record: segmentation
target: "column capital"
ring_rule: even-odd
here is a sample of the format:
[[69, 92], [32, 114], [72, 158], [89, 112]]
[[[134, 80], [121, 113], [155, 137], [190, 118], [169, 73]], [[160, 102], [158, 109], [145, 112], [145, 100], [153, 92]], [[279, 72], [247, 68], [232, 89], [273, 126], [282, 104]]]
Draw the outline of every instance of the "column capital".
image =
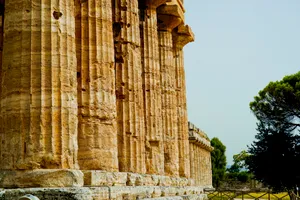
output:
[[153, 9], [155, 9], [164, 4], [169, 0], [146, 0], [145, 4], [148, 8]]
[[176, 2], [178, 1], [172, 2], [174, 1], [167, 3], [162, 5], [157, 8], [158, 20], [158, 24], [159, 30], [164, 30], [171, 31], [179, 25], [184, 22], [184, 13], [181, 6]]
[[194, 33], [192, 31], [191, 27], [187, 25], [182, 24], [177, 27], [177, 28], [173, 30], [173, 40], [176, 46], [180, 48], [182, 48], [187, 44], [194, 41], [195, 39]]

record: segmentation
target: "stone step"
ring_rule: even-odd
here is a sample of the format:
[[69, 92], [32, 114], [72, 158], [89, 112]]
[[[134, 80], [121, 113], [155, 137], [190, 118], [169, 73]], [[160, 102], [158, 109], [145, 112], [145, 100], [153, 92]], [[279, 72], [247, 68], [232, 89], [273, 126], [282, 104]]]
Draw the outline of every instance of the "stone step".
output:
[[58, 188], [35, 188], [13, 189], [0, 189], [0, 200], [13, 200], [18, 199], [23, 196], [30, 194], [37, 197], [41, 200], [51, 200], [55, 199], [64, 200], [134, 200], [151, 199], [164, 200], [171, 199], [198, 200], [203, 200], [206, 196], [203, 192], [203, 188], [199, 187], [177, 187], [155, 186], [104, 186], [100, 187], [80, 187]]

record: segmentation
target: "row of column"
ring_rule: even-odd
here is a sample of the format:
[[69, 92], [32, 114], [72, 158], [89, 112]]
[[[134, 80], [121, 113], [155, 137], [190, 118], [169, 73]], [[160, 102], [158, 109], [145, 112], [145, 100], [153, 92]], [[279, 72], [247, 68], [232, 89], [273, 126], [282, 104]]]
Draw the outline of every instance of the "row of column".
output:
[[191, 162], [190, 161], [191, 173], [191, 178], [195, 180], [196, 185], [207, 186], [211, 186], [212, 184], [212, 177], [211, 162], [210, 151], [205, 149], [204, 147], [192, 141], [189, 145]]
[[0, 136], [1, 141], [0, 156], [1, 169], [78, 169], [98, 169], [110, 171], [123, 171], [189, 177], [190, 172], [184, 72], [182, 46], [193, 40], [189, 28], [183, 25], [182, 17], [166, 13], [166, 0], [139, 1], [107, 0], [70, 1], [42, 0], [23, 1], [17, 0], [6, 0], [5, 5], [3, 56], [1, 78]]

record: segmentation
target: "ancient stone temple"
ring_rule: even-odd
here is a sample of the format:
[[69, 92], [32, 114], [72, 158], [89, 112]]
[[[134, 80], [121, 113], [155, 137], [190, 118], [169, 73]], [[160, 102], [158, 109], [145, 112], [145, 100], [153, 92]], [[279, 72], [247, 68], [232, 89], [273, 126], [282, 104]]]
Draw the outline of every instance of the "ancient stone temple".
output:
[[185, 24], [183, 0], [0, 0], [0, 133], [0, 189], [0, 199], [17, 199], [23, 195], [30, 194], [42, 199], [80, 199], [85, 200], [126, 199], [204, 199], [203, 188], [212, 187], [210, 152], [212, 151], [208, 137], [203, 132], [188, 121], [187, 114], [185, 77], [183, 55], [184, 46], [195, 39], [189, 26]]

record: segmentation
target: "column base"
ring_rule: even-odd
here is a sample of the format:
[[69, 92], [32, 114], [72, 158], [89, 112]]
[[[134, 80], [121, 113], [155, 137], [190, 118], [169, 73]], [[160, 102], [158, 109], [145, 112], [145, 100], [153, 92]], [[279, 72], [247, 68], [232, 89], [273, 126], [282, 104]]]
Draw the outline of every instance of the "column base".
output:
[[39, 169], [35, 170], [0, 170], [0, 188], [27, 188], [38, 187], [43, 188], [48, 187], [46, 188], [57, 187], [79, 187], [83, 186], [84, 181], [83, 180], [83, 174], [80, 170], [58, 169]]

